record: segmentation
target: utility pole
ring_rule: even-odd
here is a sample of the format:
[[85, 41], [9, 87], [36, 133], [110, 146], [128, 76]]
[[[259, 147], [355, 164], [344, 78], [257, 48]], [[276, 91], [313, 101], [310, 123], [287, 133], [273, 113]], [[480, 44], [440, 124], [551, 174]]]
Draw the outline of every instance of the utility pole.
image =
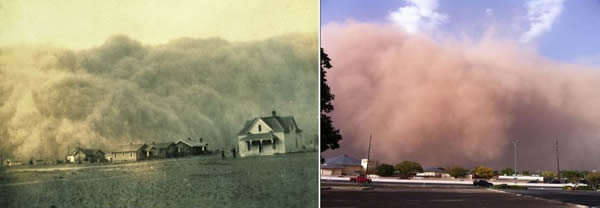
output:
[[559, 151], [558, 140], [556, 140], [555, 146], [556, 154], [557, 170], [557, 176], [560, 182], [561, 177], [560, 174], [559, 157]]
[[514, 146], [514, 174], [512, 175], [516, 176], [518, 171], [517, 170], [517, 145], [519, 141], [518, 139], [514, 139], [512, 142]]
[[370, 156], [371, 146], [372, 134], [371, 133], [369, 139], [368, 154], [367, 159], [366, 170], [366, 174], [368, 178], [368, 169], [370, 161]]

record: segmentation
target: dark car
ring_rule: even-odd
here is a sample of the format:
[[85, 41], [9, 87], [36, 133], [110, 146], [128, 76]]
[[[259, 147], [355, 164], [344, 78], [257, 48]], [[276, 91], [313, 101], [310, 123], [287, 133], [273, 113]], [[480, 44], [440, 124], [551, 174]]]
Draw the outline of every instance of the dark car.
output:
[[493, 185], [493, 184], [485, 180], [483, 180], [477, 179], [479, 180], [474, 180], [473, 183], [474, 186], [487, 187], [492, 187]]
[[350, 179], [351, 182], [356, 183], [370, 183], [372, 182], [371, 179], [368, 178], [364, 175], [360, 175], [352, 177]]

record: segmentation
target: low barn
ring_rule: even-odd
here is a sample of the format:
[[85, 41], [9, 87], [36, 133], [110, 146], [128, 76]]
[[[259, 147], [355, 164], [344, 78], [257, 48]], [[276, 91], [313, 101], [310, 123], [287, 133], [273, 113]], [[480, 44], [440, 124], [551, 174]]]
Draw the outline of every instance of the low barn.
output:
[[136, 161], [145, 159], [146, 157], [146, 153], [145, 151], [148, 145], [144, 144], [129, 144], [127, 145], [121, 145], [116, 147], [109, 152], [111, 153], [106, 156], [107, 160], [114, 162]]
[[207, 143], [202, 141], [204, 140], [201, 138], [197, 140], [190, 138], [189, 138], [185, 140], [179, 140], [176, 144], [176, 155], [179, 156], [197, 155], [202, 154], [208, 151], [207, 144]]
[[154, 143], [153, 141], [153, 143], [147, 146], [145, 150], [146, 152], [146, 157], [149, 158], [167, 158], [174, 157], [177, 150], [177, 148], [176, 144], [172, 142], [164, 143]]
[[105, 162], [105, 154], [102, 150], [98, 149], [78, 148], [70, 154], [66, 158], [69, 163], [73, 163], [92, 162]]

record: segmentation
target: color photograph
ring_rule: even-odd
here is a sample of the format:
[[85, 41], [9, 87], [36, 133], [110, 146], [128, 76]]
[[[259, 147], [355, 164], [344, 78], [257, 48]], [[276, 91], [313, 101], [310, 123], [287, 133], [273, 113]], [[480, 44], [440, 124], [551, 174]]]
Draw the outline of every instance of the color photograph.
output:
[[66, 1], [0, 0], [0, 207], [257, 207], [318, 207], [319, 167], [318, 134], [319, 110], [319, 1], [290, 1], [265, 0], [237, 1], [147, 1], [137, 0], [115, 1]]
[[347, 1], [321, 0], [321, 207], [599, 207], [600, 161], [600, 95], [597, 90], [600, 86], [600, 11], [600, 1], [548, 0], [502, 1], [449, 1], [427, 0]]

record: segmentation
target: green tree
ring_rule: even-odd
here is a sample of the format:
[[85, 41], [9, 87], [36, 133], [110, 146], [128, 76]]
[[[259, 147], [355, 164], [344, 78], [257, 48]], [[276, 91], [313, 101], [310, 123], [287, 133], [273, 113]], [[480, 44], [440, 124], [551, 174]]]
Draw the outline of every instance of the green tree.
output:
[[389, 176], [393, 175], [394, 171], [395, 170], [393, 166], [388, 164], [382, 164], [378, 166], [377, 166], [376, 170], [376, 174], [380, 176]]
[[503, 175], [505, 175], [510, 176], [514, 174], [514, 170], [511, 168], [505, 168], [503, 169], [499, 172]]
[[395, 166], [395, 168], [398, 172], [400, 176], [406, 177], [410, 177], [415, 175], [416, 173], [420, 172], [424, 171], [423, 170], [422, 166], [418, 163], [413, 161], [403, 161]]
[[543, 171], [541, 174], [541, 176], [545, 178], [546, 179], [553, 179], [555, 177], [555, 173], [552, 171]]
[[585, 175], [582, 174], [576, 171], [570, 170], [562, 170], [564, 171], [560, 171], [561, 175], [562, 178], [566, 178], [567, 181], [571, 183], [575, 183], [579, 181], [579, 180], [585, 176]]
[[463, 178], [467, 175], [469, 171], [461, 167], [457, 167], [459, 166], [455, 167], [452, 167], [447, 169], [447, 173], [451, 176], [455, 178]]
[[585, 177], [588, 182], [588, 185], [594, 189], [594, 190], [598, 190], [597, 189], [600, 184], [600, 172], [596, 172], [594, 173], [588, 173]]
[[[330, 59], [326, 53], [325, 53], [323, 48], [321, 48], [321, 55], [320, 72], [321, 76], [320, 80], [321, 88], [320, 104], [321, 110], [320, 114], [321, 132], [321, 146], [320, 151], [323, 152], [329, 149], [334, 149], [339, 148], [339, 141], [343, 139], [338, 129], [334, 128], [332, 118], [327, 114], [334, 110], [334, 105], [333, 107], [332, 101], [335, 97], [332, 93], [330, 88], [327, 83], [327, 74], [326, 69], [330, 69], [333, 67], [330, 63]], [[321, 159], [321, 164], [325, 160]]]
[[473, 170], [474, 177], [477, 178], [483, 178], [488, 179], [493, 177], [494, 176], [494, 172], [493, 169], [487, 167], [481, 166], [479, 166]]
[[528, 171], [522, 171], [522, 175], [526, 176], [530, 176], [532, 174]]

